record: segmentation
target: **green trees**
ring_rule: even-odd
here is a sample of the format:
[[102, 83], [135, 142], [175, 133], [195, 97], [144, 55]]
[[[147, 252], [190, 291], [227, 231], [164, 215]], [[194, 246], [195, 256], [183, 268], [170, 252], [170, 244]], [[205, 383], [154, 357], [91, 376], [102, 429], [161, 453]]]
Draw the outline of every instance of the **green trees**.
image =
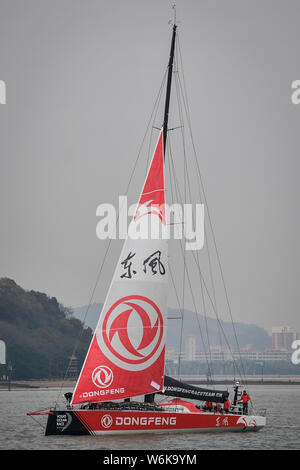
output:
[[55, 297], [50, 298], [46, 294], [33, 291], [26, 291], [19, 286], [11, 279], [4, 278], [0, 280], [0, 339], [6, 342], [7, 352], [7, 360], [13, 364], [13, 379], [18, 380], [49, 378], [62, 378], [66, 371], [70, 357], [77, 343], [76, 356], [80, 367], [83, 361], [92, 337], [92, 330], [83, 326], [82, 322], [72, 316], [72, 311], [59, 304]]

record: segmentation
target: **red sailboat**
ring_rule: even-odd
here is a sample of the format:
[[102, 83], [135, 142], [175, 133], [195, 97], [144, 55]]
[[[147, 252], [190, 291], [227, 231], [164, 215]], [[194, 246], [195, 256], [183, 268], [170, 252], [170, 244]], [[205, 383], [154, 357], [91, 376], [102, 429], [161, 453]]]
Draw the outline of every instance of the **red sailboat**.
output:
[[[167, 141], [169, 107], [177, 26], [174, 23], [169, 63], [164, 117], [146, 179], [119, 258], [91, 343], [73, 393], [66, 394], [67, 404], [65, 408], [47, 410], [48, 418], [45, 435], [90, 435], [181, 431], [221, 431], [258, 430], [265, 425], [265, 416], [243, 414], [237, 402], [239, 387], [235, 386], [235, 396], [232, 407], [226, 411], [221, 408], [212, 409], [202, 405], [206, 401], [222, 405], [228, 398], [228, 391], [202, 388], [189, 385], [165, 375], [165, 361], [167, 314], [168, 268], [168, 218], [165, 199], [164, 157]], [[171, 398], [158, 400], [161, 394]], [[136, 400], [137, 396], [144, 396], [144, 401]]]

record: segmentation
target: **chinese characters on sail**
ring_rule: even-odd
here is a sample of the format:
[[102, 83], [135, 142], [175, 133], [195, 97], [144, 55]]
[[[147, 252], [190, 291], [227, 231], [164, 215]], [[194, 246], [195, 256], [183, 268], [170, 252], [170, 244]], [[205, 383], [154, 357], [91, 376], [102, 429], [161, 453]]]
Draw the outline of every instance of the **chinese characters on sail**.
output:
[[[161, 260], [161, 252], [162, 251], [158, 250], [151, 254], [145, 259], [140, 267], [144, 273], [150, 273], [153, 275], [165, 275], [166, 270]], [[135, 253], [130, 252], [126, 258], [121, 262], [122, 267], [123, 265], [124, 273], [119, 277], [131, 279], [137, 272], [138, 267], [135, 266], [135, 269], [133, 269], [133, 260]]]

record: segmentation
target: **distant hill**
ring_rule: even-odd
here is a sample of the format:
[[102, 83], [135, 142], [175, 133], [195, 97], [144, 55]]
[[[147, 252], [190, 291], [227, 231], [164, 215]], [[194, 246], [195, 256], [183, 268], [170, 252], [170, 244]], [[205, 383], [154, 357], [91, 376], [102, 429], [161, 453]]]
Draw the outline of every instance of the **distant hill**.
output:
[[13, 280], [6, 278], [0, 278], [0, 339], [6, 343], [7, 351], [7, 361], [11, 362], [13, 367], [13, 379], [31, 379], [55, 377], [64, 377], [72, 352], [80, 337], [80, 343], [75, 353], [81, 366], [92, 337], [92, 332], [90, 328], [83, 328], [82, 322], [73, 316], [72, 311], [62, 306], [55, 297], [50, 298], [44, 293], [33, 291], [27, 291], [16, 284]]
[[[196, 335], [197, 347], [200, 350], [207, 349], [207, 338], [208, 336], [210, 346], [220, 346], [220, 336], [221, 336], [221, 345], [226, 346], [224, 335], [232, 348], [236, 349], [237, 345], [232, 324], [231, 322], [220, 321], [221, 328], [219, 325], [217, 319], [207, 317], [206, 321], [204, 316], [198, 315], [198, 320], [194, 312], [187, 310], [184, 313], [183, 328], [183, 349], [184, 347], [184, 340], [187, 335], [192, 333]], [[239, 345], [241, 348], [250, 344], [254, 349], [263, 350], [271, 347], [271, 337], [265, 329], [254, 324], [235, 323], [234, 327], [237, 335]], [[179, 350], [181, 323], [179, 310], [171, 308], [168, 309], [168, 325], [167, 346]], [[86, 316], [87, 306], [77, 308], [73, 308], [73, 315], [94, 330], [98, 321], [103, 304], [99, 303], [90, 306]], [[200, 333], [199, 324], [202, 332], [202, 336]], [[203, 348], [203, 341], [205, 346]]]
[[[43, 293], [35, 291], [26, 291], [12, 280], [7, 278], [0, 278], [0, 339], [6, 343], [7, 351], [7, 360], [13, 364], [13, 379], [18, 380], [64, 377], [70, 358], [77, 344], [76, 354], [79, 369], [83, 362], [102, 308], [102, 304], [91, 304], [85, 321], [86, 307], [82, 307], [71, 310], [61, 305], [55, 297], [50, 297]], [[199, 332], [199, 323], [201, 327], [202, 335], [207, 348], [207, 330], [211, 346], [220, 344], [220, 330], [216, 319], [197, 316], [192, 311], [185, 311], [183, 324], [182, 347], [187, 334], [194, 333], [197, 339], [197, 348], [203, 351], [203, 346]], [[264, 349], [270, 347], [271, 339], [267, 332], [261, 327], [251, 324], [235, 323], [240, 348], [250, 344], [256, 349]], [[179, 350], [181, 322], [179, 310], [169, 308], [168, 315], [168, 325], [167, 346]], [[221, 326], [231, 347], [236, 350], [236, 344], [231, 323], [222, 321]], [[222, 337], [222, 345], [226, 344]]]

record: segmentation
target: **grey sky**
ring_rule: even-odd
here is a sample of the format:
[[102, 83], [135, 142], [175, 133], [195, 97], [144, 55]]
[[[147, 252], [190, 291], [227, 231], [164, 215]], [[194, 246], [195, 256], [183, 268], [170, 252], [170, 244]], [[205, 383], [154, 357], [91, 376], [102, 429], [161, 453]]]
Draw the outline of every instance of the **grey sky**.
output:
[[[12, 278], [25, 289], [41, 290], [67, 306], [87, 305], [107, 243], [96, 239], [96, 207], [102, 202], [116, 203], [118, 196], [124, 193], [168, 59], [170, 38], [171, 1], [34, 0], [0, 0], [0, 77], [7, 85], [7, 104], [0, 106], [0, 140], [1, 144], [0, 203], [1, 224], [0, 243], [0, 275]], [[291, 103], [291, 82], [300, 78], [299, 25], [300, 3], [296, 1], [185, 0], [176, 2], [180, 37], [194, 136], [235, 320], [256, 323], [269, 329], [274, 325], [288, 325], [300, 331], [299, 302], [299, 150], [300, 107]], [[120, 242], [115, 242], [115, 252], [96, 291], [95, 301], [103, 301], [119, 254]], [[135, 180], [131, 203], [143, 184], [142, 169]], [[177, 306], [171, 294], [170, 305]]]

